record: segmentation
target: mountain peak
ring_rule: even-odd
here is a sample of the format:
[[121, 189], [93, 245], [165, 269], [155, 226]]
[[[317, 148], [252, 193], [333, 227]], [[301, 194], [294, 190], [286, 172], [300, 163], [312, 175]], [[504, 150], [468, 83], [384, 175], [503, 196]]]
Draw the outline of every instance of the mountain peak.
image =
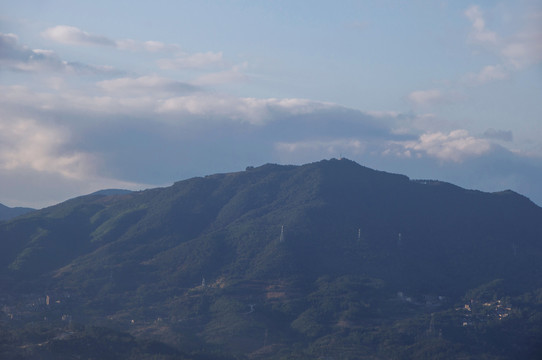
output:
[[92, 193], [88, 195], [103, 195], [107, 196], [116, 195], [123, 195], [128, 194], [134, 192], [130, 190], [120, 189], [104, 189]]

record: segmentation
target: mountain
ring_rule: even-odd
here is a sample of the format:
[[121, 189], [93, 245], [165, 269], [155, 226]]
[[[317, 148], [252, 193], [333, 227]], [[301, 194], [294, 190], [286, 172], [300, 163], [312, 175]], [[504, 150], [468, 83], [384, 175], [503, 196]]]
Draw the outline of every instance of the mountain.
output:
[[15, 207], [11, 208], [6, 206], [2, 204], [0, 204], [0, 221], [8, 220], [21, 215], [25, 214], [29, 212], [35, 211], [35, 209], [22, 207]]
[[133, 191], [122, 189], [103, 189], [105, 190], [101, 190], [94, 192], [91, 194], [89, 195], [105, 195], [109, 196], [110, 195], [119, 195], [128, 194], [132, 192]]
[[[7, 333], [15, 340], [5, 346], [11, 350], [18, 344], [38, 353], [45, 350], [30, 341], [36, 331], [16, 327], [31, 323], [46, 327], [51, 335], [39, 341], [61, 347], [76, 339], [95, 339], [95, 327], [115, 330], [121, 334], [105, 338], [122, 339], [124, 334], [140, 341], [160, 341], [160, 346], [194, 356], [231, 356], [255, 359], [312, 358], [326, 357], [343, 359], [416, 358], [537, 358], [540, 354], [542, 304], [542, 209], [515, 192], [484, 193], [433, 180], [411, 180], [405, 176], [372, 170], [345, 159], [331, 159], [301, 166], [265, 165], [237, 173], [219, 174], [180, 181], [169, 187], [126, 193], [97, 193], [80, 197], [0, 224], [0, 286]], [[145, 349], [140, 358], [158, 355]]]

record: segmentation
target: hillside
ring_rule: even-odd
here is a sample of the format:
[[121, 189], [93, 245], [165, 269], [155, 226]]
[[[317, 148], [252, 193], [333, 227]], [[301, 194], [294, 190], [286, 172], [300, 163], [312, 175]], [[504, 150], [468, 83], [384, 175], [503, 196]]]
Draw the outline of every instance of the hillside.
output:
[[335, 159], [299, 166], [265, 165], [240, 172], [189, 179], [167, 187], [138, 192], [98, 193], [80, 197], [0, 224], [0, 274], [5, 330], [12, 335], [18, 326], [38, 321], [53, 333], [74, 323], [81, 324], [65, 340], [88, 336], [88, 326], [101, 326], [142, 339], [160, 340], [167, 349], [185, 354], [226, 354], [257, 359], [334, 357], [343, 359], [414, 358], [515, 358], [521, 345], [523, 358], [537, 357], [542, 326], [538, 320], [542, 314], [542, 209], [515, 192], [484, 193], [437, 181], [422, 181], [366, 168], [346, 159]]
[[22, 207], [8, 207], [2, 204], [0, 204], [0, 221], [8, 220], [16, 217], [30, 212], [35, 211], [35, 209]]

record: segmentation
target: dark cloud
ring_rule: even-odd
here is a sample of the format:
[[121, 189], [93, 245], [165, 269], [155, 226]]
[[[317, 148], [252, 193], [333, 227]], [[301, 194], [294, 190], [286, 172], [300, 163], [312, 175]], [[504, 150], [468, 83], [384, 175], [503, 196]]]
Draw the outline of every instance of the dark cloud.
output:
[[111, 75], [118, 75], [123, 73], [113, 68], [105, 66], [95, 66], [77, 62], [70, 62], [62, 60], [53, 50], [31, 49], [20, 44], [16, 35], [0, 33], [0, 69], [21, 72], [42, 72], [46, 73], [55, 72], [65, 73], [84, 74]]

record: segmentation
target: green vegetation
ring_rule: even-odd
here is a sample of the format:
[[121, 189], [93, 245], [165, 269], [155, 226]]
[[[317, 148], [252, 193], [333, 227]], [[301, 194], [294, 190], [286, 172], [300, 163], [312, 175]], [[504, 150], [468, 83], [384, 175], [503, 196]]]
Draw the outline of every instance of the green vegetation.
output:
[[137, 192], [99, 193], [81, 197], [0, 224], [0, 298], [0, 357], [15, 354], [12, 358], [69, 358], [76, 353], [82, 358], [187, 359], [247, 358], [252, 359], [493, 359], [540, 359], [542, 332], [542, 210], [527, 199], [510, 191], [494, 194], [471, 191], [436, 181], [412, 181], [404, 176], [375, 171], [346, 160], [331, 160], [300, 166], [266, 165], [241, 172], [188, 179], [169, 187]]

